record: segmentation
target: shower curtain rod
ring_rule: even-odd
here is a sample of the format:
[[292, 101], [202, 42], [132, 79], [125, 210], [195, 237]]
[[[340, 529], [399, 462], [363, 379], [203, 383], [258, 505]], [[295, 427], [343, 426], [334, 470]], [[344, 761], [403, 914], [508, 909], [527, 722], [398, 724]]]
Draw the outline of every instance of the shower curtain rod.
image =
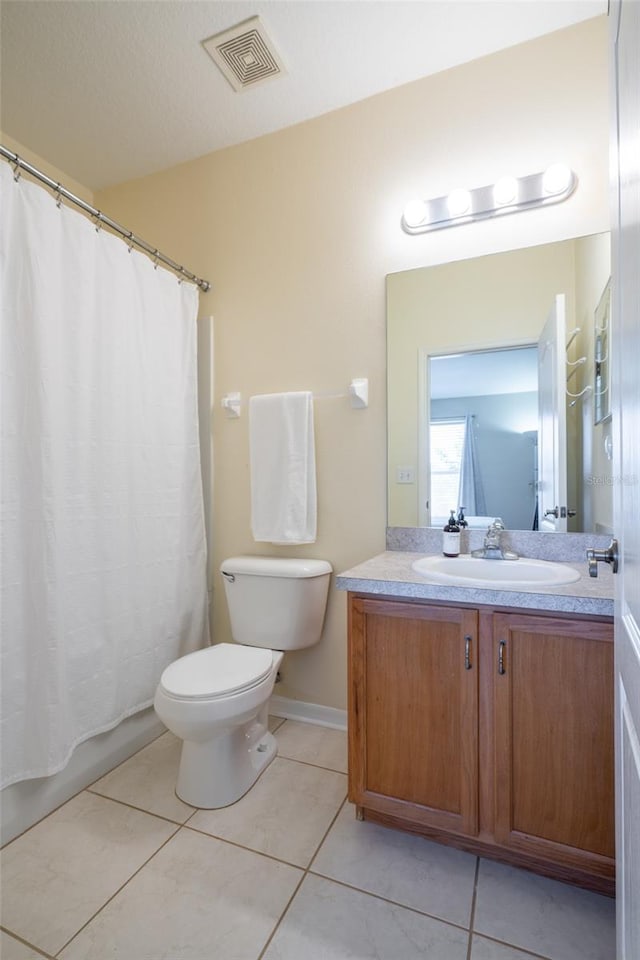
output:
[[122, 236], [130, 245], [134, 245], [153, 257], [154, 261], [159, 261], [184, 278], [195, 283], [204, 292], [210, 291], [210, 284], [207, 280], [201, 279], [154, 248], [125, 228], [63, 187], [60, 183], [55, 181], [8, 149], [0, 144], [0, 155], [15, 166], [14, 176], [17, 180], [21, 170], [36, 178], [54, 191], [57, 198], [63, 197], [78, 206], [96, 220], [97, 227], [104, 225]]

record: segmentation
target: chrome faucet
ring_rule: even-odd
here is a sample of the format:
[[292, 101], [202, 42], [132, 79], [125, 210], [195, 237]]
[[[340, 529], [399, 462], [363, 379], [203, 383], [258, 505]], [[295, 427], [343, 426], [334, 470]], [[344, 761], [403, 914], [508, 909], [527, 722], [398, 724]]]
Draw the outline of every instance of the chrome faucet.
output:
[[505, 529], [503, 521], [499, 518], [495, 518], [489, 526], [484, 539], [484, 543], [482, 548], [472, 551], [470, 556], [478, 558], [502, 560], [514, 560], [518, 559], [518, 554], [504, 549], [501, 543], [501, 536]]

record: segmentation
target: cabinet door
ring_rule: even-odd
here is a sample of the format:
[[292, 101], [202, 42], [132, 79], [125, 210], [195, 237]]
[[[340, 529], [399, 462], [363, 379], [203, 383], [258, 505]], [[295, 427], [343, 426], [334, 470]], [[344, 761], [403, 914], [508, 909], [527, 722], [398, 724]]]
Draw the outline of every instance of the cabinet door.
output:
[[610, 623], [539, 617], [521, 614], [496, 614], [494, 618], [494, 680], [496, 841], [504, 845], [605, 876], [611, 876], [614, 853], [613, 767], [614, 763], [613, 719], [613, 629]]
[[477, 611], [354, 597], [350, 603], [349, 763], [350, 799], [358, 805], [423, 826], [476, 835], [478, 818], [478, 728]]

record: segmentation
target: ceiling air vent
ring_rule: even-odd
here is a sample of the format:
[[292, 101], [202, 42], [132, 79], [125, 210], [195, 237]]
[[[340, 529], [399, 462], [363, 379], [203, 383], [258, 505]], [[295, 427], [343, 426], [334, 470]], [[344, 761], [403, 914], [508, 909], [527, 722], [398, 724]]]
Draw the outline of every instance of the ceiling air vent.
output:
[[270, 79], [287, 73], [284, 66], [257, 15], [202, 42], [205, 49], [237, 92], [244, 90]]

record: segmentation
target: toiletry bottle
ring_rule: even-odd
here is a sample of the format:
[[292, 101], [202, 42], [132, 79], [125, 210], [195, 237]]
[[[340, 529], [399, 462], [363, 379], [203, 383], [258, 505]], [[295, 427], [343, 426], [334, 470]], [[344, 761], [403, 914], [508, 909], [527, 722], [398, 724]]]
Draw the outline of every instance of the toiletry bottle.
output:
[[443, 554], [448, 557], [457, 557], [460, 552], [460, 528], [455, 517], [455, 511], [451, 510], [450, 518], [444, 528], [443, 537]]

